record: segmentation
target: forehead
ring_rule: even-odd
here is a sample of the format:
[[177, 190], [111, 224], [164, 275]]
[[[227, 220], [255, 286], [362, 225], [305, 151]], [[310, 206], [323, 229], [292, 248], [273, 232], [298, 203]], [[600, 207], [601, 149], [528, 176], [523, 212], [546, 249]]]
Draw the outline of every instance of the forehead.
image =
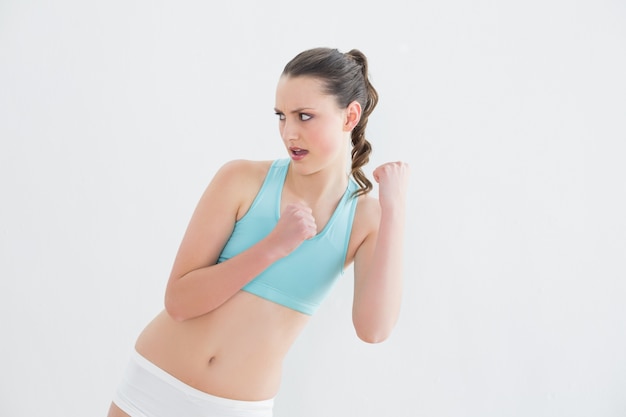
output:
[[289, 76], [281, 76], [278, 82], [276, 90], [276, 105], [278, 108], [289, 107], [318, 107], [324, 104], [334, 104], [335, 100], [333, 96], [324, 92], [324, 83], [319, 79], [314, 77], [304, 76], [299, 76], [295, 77]]

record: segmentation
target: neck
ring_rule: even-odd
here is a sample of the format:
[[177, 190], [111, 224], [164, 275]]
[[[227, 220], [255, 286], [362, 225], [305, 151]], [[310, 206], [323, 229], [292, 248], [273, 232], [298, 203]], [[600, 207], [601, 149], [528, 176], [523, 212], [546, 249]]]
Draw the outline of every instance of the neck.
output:
[[288, 171], [286, 181], [291, 194], [311, 205], [316, 203], [320, 200], [329, 198], [334, 199], [343, 194], [347, 188], [348, 182], [347, 166], [344, 164], [335, 164], [334, 166], [330, 166], [316, 172], [306, 175], [299, 174], [290, 167]]

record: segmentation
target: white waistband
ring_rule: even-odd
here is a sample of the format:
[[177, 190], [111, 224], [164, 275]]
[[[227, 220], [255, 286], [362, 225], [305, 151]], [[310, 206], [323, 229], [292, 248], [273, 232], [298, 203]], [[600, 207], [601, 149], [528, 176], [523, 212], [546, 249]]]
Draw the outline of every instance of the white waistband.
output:
[[268, 406], [272, 406], [274, 401], [273, 399], [251, 401], [243, 400], [237, 400], [215, 396], [190, 386], [166, 372], [142, 356], [134, 349], [131, 354], [131, 358], [141, 367], [189, 395], [202, 399], [207, 399], [220, 404], [229, 405], [236, 405], [242, 407], [250, 407], [255, 408], [259, 407], [264, 408]]

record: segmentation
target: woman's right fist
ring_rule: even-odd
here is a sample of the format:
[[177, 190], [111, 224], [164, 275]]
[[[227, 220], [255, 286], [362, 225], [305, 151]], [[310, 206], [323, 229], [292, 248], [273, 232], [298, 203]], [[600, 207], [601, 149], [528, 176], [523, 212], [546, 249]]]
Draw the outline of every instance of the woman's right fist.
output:
[[310, 207], [302, 203], [291, 203], [284, 208], [275, 227], [270, 234], [275, 242], [275, 248], [280, 250], [282, 256], [286, 256], [294, 250], [305, 240], [314, 237], [317, 233], [317, 226]]

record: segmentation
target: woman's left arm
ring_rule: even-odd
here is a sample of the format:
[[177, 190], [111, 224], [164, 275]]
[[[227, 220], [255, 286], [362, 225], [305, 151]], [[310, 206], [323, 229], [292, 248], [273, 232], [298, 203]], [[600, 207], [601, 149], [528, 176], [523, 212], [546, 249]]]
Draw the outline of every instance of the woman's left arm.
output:
[[352, 319], [358, 337], [367, 343], [377, 343], [386, 340], [396, 324], [399, 314], [402, 295], [402, 285], [406, 197], [410, 167], [404, 162], [392, 162], [381, 165], [373, 171], [373, 176], [379, 187], [379, 197], [377, 207], [370, 207], [365, 214], [371, 219], [378, 220], [357, 250], [354, 259], [354, 272], [355, 280]]

